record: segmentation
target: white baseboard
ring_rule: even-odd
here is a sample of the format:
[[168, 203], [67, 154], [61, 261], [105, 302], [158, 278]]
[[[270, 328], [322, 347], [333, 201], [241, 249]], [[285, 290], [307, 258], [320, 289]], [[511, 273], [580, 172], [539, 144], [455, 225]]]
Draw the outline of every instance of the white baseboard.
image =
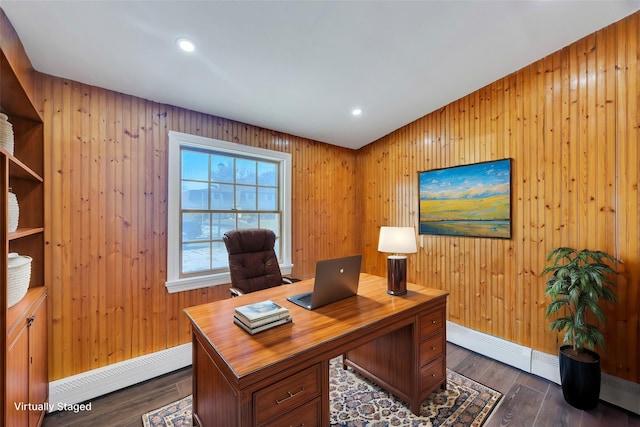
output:
[[532, 360], [530, 372], [531, 373], [551, 381], [557, 384], [561, 384], [559, 369], [558, 355], [547, 354], [533, 349], [532, 354]]
[[192, 345], [189, 343], [117, 363], [54, 381], [49, 383], [49, 409], [54, 410], [60, 407], [81, 403], [97, 397], [153, 378], [190, 365], [192, 361], [191, 349]]
[[453, 343], [468, 349], [522, 370], [528, 372], [530, 371], [531, 363], [531, 349], [505, 340], [464, 327], [452, 322], [447, 321], [447, 328], [446, 332], [447, 340]]
[[[455, 344], [519, 369], [526, 372], [539, 376], [555, 383], [560, 384], [558, 361], [557, 355], [552, 355], [528, 348], [491, 335], [480, 332], [464, 327], [452, 322], [447, 321], [447, 340]], [[640, 385], [608, 374], [602, 374], [600, 399], [607, 402], [640, 415]]]

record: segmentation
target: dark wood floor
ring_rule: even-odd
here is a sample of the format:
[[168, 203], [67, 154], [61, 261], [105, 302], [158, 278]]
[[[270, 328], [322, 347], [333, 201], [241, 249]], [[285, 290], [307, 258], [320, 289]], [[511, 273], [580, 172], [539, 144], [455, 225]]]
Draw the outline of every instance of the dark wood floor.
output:
[[191, 394], [192, 388], [191, 368], [188, 367], [98, 398], [91, 402], [91, 411], [77, 413], [61, 411], [54, 412], [46, 415], [43, 423], [44, 427], [58, 426], [83, 427], [133, 426], [138, 427], [142, 426], [142, 414], [161, 407]]
[[574, 408], [565, 402], [559, 385], [459, 347], [449, 343], [447, 343], [447, 367], [476, 381], [503, 393], [502, 401], [484, 426], [489, 427], [505, 426], [520, 427], [640, 427], [640, 416], [601, 401], [594, 410], [584, 411]]
[[[447, 343], [447, 366], [451, 369], [503, 393], [502, 401], [485, 425], [487, 427], [507, 426], [518, 427], [538, 426], [569, 427], [640, 427], [640, 416], [602, 402], [593, 411], [582, 411], [574, 408], [564, 402], [561, 389], [556, 384], [482, 356], [452, 344]], [[141, 418], [142, 414], [175, 401], [191, 393], [191, 368], [186, 368], [175, 372], [93, 400], [90, 412], [56, 412], [45, 416], [44, 427], [65, 426], [142, 426]]]

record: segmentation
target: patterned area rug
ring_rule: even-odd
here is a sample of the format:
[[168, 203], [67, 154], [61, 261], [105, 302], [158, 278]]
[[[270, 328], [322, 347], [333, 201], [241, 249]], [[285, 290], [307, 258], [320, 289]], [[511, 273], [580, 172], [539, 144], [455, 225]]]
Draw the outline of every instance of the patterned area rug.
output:
[[[474, 427], [483, 425], [502, 397], [500, 393], [461, 375], [447, 369], [447, 390], [440, 390], [432, 394], [422, 405], [419, 416], [414, 415], [403, 401], [385, 391], [351, 370], [342, 370], [341, 357], [330, 360], [330, 382], [329, 389], [330, 395], [331, 425], [343, 427], [423, 426], [432, 427], [443, 426]], [[191, 417], [192, 404], [191, 395], [183, 399], [143, 415], [142, 418], [144, 427], [183, 427], [192, 426]]]

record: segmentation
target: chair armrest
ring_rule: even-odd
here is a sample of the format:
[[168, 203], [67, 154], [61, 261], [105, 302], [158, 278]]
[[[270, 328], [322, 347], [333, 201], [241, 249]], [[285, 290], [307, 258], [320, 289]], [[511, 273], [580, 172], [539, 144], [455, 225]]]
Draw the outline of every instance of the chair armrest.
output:
[[238, 297], [244, 295], [244, 292], [238, 288], [234, 287], [231, 287], [230, 289], [231, 297]]

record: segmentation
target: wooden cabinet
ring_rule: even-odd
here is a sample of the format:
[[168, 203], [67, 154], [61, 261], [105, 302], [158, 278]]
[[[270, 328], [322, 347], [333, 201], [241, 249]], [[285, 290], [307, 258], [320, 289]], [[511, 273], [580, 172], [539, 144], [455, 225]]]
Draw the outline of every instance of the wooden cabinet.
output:
[[344, 356], [344, 365], [350, 367], [400, 398], [408, 402], [413, 413], [419, 414], [421, 403], [435, 390], [446, 387], [446, 349], [445, 300], [439, 300], [416, 315], [414, 319], [394, 332], [346, 352]]
[[15, 306], [20, 312], [8, 333], [7, 364], [7, 396], [5, 408], [6, 418], [6, 426], [27, 426], [31, 427], [40, 425], [46, 409], [43, 404], [47, 399], [48, 386], [46, 352], [47, 340], [46, 314], [47, 312], [45, 287], [39, 287], [30, 290], [25, 298]]
[[[41, 412], [15, 409], [17, 405], [44, 405], [48, 398], [47, 353], [47, 329], [44, 249], [45, 245], [44, 196], [44, 128], [41, 116], [33, 101], [35, 73], [20, 41], [4, 12], [0, 8], [0, 111], [7, 116], [12, 126], [14, 142], [13, 153], [0, 146], [0, 240], [4, 246], [0, 258], [0, 331], [0, 364], [2, 371], [0, 378], [0, 396], [3, 402], [4, 414], [0, 421], [0, 425], [15, 426], [35, 426], [42, 422]], [[29, 288], [24, 298], [12, 307], [8, 307], [7, 294], [8, 269], [7, 256], [11, 252], [32, 257]], [[10, 234], [7, 230], [9, 187], [16, 196], [19, 207], [18, 229]]]

